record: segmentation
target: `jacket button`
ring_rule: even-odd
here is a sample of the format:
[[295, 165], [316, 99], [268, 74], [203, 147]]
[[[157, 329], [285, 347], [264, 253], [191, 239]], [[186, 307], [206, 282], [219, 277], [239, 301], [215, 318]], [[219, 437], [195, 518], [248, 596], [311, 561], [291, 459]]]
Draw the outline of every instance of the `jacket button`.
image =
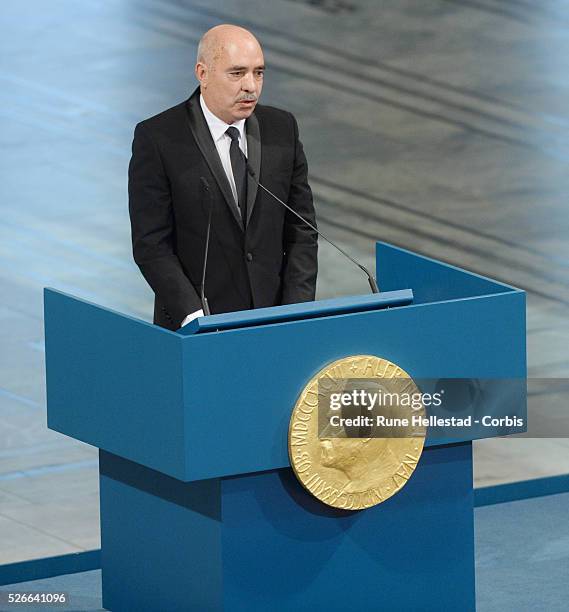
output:
[[249, 263], [250, 262], [253, 260], [253, 256], [251, 252], [248, 252], [246, 255], [246, 259]]

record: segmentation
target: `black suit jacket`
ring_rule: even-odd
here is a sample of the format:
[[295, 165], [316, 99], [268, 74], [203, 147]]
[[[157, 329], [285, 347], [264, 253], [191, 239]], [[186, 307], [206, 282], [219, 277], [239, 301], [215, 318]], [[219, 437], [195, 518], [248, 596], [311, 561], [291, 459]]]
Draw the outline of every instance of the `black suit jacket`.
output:
[[[202, 308], [200, 294], [209, 204], [199, 177], [206, 177], [213, 194], [212, 222], [205, 291], [212, 313], [216, 313], [314, 300], [317, 271], [317, 235], [256, 185], [252, 177], [248, 176], [247, 195], [247, 223], [242, 221], [228, 181], [199, 103], [199, 89], [188, 100], [138, 124], [135, 130], [129, 173], [129, 209], [131, 221], [134, 259], [155, 294], [154, 323], [170, 329], [177, 329], [186, 315]], [[272, 107], [258, 105], [246, 122], [248, 159], [260, 182], [315, 225], [315, 216], [311, 191], [307, 181], [307, 164], [295, 119], [290, 113]]]

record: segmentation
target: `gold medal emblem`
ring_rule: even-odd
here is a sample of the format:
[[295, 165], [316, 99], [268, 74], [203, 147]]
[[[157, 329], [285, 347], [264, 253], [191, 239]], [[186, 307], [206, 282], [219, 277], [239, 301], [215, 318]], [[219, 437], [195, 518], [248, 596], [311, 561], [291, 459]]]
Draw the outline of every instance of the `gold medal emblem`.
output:
[[[340, 359], [326, 366], [311, 379], [299, 396], [292, 413], [289, 429], [289, 454], [292, 467], [299, 481], [311, 494], [329, 506], [349, 510], [368, 508], [384, 501], [396, 493], [407, 483], [418, 463], [424, 446], [425, 427], [412, 424], [412, 416], [425, 417], [423, 404], [404, 407], [382, 406], [369, 413], [362, 404], [347, 418], [339, 411], [334, 411], [330, 397], [347, 397], [349, 391], [361, 398], [368, 388], [370, 398], [383, 387], [399, 397], [408, 396], [420, 397], [420, 391], [407, 372], [388, 360], [368, 355], [357, 355]], [[389, 429], [391, 437], [380, 437], [382, 429], [375, 426], [379, 413], [385, 421], [396, 417], [401, 424]]]

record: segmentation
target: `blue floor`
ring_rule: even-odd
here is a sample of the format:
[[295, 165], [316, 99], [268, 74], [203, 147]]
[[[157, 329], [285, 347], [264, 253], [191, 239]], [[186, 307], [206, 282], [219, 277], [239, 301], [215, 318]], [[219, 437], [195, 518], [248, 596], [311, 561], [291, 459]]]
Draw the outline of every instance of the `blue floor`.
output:
[[[569, 595], [569, 493], [555, 495], [482, 507], [475, 510], [476, 543], [477, 608], [479, 612], [519, 612], [541, 610], [548, 612], [564, 612], [568, 609]], [[101, 588], [100, 571], [91, 571], [46, 580], [24, 583], [0, 588], [1, 594], [12, 591], [34, 591], [66, 592], [69, 596], [69, 604], [51, 608], [57, 610], [89, 612], [102, 610], [100, 592]], [[13, 612], [18, 606], [0, 605], [0, 611]], [[27, 611], [48, 609], [26, 605], [23, 609]]]

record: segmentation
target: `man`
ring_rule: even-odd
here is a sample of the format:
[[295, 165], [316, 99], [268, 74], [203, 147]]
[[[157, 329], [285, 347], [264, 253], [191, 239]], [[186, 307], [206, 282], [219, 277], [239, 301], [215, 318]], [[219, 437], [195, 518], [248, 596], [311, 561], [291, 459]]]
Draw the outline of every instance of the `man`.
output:
[[[211, 233], [204, 291], [212, 313], [217, 313], [314, 300], [317, 269], [317, 234], [257, 185], [257, 180], [315, 226], [315, 217], [311, 191], [307, 181], [307, 165], [296, 121], [289, 112], [256, 104], [262, 89], [265, 66], [261, 46], [251, 33], [237, 26], [221, 25], [206, 32], [199, 44], [195, 73], [200, 85], [188, 100], [136, 125], [129, 174], [129, 201], [134, 259], [155, 294], [154, 323], [174, 331], [202, 313], [201, 287], [208, 219], [211, 211]], [[254, 173], [248, 172], [247, 163]]]

